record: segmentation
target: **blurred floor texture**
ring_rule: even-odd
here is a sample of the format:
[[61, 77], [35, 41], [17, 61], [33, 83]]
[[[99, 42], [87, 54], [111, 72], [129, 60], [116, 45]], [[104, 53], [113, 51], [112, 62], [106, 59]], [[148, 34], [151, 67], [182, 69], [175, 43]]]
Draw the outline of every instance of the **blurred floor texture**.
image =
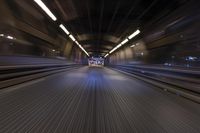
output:
[[66, 133], [160, 133], [164, 132], [173, 133], [200, 133], [200, 106], [196, 103], [169, 93], [137, 79], [128, 76], [107, 68], [87, 67], [82, 67], [82, 68], [68, 72], [61, 73], [24, 84], [0, 90], [0, 133]]

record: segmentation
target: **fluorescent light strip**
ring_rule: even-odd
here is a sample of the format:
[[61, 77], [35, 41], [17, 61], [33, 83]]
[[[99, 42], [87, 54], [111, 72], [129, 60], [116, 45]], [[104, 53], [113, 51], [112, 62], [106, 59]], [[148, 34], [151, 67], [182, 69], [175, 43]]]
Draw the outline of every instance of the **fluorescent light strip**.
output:
[[109, 52], [110, 54], [114, 52], [116, 49], [116, 47], [114, 48]]
[[89, 55], [85, 49], [80, 45], [78, 41], [75, 41], [76, 44], [80, 47], [83, 52], [85, 52], [85, 53], [88, 57]]
[[90, 56], [89, 55], [81, 45], [80, 44], [81, 49], [86, 53], [86, 55]]
[[[45, 12], [52, 20], [56, 21], [57, 19], [55, 16], [48, 8], [41, 0], [34, 0]], [[69, 35], [69, 38], [70, 36], [71, 40], [75, 42], [82, 50], [83, 51], [85, 52], [88, 57], [89, 55], [85, 49], [77, 42], [73, 35], [70, 35], [68, 34], [70, 34], [68, 30], [67, 30], [63, 24], [60, 24], [59, 27], [68, 35]], [[9, 36], [6, 37], [9, 39], [15, 39], [13, 37]], [[5, 36], [2, 34], [0, 34], [0, 36]]]
[[15, 38], [11, 36], [8, 36], [5, 38], [13, 40]]
[[8, 35], [7, 36], [3, 34], [0, 34], [0, 37], [4, 37], [11, 40], [16, 39], [12, 36]]
[[129, 46], [131, 47], [135, 47], [135, 45], [131, 45], [133, 46]]
[[41, 0], [34, 0], [45, 12], [53, 21], [56, 21], [57, 19], [55, 16], [48, 8]]
[[[139, 34], [140, 34], [140, 30], [139, 29], [137, 30], [132, 34], [129, 36], [127, 37], [129, 38], [127, 38], [119, 44], [109, 52], [111, 54], [112, 53], [123, 45], [127, 43], [129, 40], [133, 38]], [[110, 54], [107, 54], [103, 57], [106, 57]], [[130, 46], [133, 47], [135, 47], [135, 45]], [[137, 43], [136, 45], [138, 45]]]
[[104, 57], [106, 58], [109, 54], [106, 54]]
[[74, 42], [78, 45], [80, 45], [78, 41], [76, 41]]
[[128, 39], [132, 39], [133, 38], [140, 33], [140, 30], [136, 30], [135, 32], [128, 37]]
[[68, 30], [67, 30], [63, 24], [60, 24], [59, 26], [68, 36], [70, 34]]
[[120, 45], [119, 43], [116, 47], [118, 48], [122, 46], [121, 42]]
[[73, 35], [69, 35], [69, 36], [71, 39], [71, 40], [75, 42], [76, 40]]
[[126, 39], [120, 43], [122, 44], [123, 45], [128, 42], [128, 39]]
[[110, 54], [122, 46], [121, 42], [120, 44], [119, 44], [115, 47], [109, 52]]

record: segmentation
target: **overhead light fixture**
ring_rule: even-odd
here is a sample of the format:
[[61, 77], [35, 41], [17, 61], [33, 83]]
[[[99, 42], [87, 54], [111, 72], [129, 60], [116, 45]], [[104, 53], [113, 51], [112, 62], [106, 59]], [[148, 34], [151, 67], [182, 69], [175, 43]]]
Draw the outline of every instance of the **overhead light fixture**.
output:
[[114, 49], [113, 49], [109, 52], [110, 55], [113, 51], [114, 53]]
[[70, 34], [68, 30], [67, 30], [63, 24], [60, 24], [59, 26], [68, 36]]
[[129, 47], [134, 47], [139, 45], [141, 43], [137, 43], [135, 44], [134, 44], [131, 46]]
[[4, 37], [4, 34], [0, 34], [1, 37]]
[[104, 57], [106, 58], [109, 54], [106, 54]]
[[88, 57], [89, 55], [84, 48], [80, 45], [80, 47], [82, 50], [82, 52], [83, 50]]
[[76, 45], [77, 44], [80, 48], [81, 46], [78, 41], [75, 41]]
[[77, 42], [73, 35], [70, 35], [68, 34], [70, 34], [68, 30], [67, 30], [63, 24], [59, 24], [61, 25], [59, 27], [68, 35], [69, 35], [69, 38], [70, 36], [70, 39], [76, 43], [87, 56], [89, 56], [89, 55], [85, 49], [80, 45], [78, 41]]
[[133, 38], [140, 33], [140, 30], [137, 30], [129, 36], [128, 39], [132, 39]]
[[69, 35], [69, 37], [70, 37], [72, 41], [76, 41], [76, 40], [73, 35]]
[[109, 52], [110, 54], [114, 52], [116, 50], [122, 46], [122, 43], [119, 44], [115, 47]]
[[34, 0], [45, 12], [53, 21], [56, 21], [57, 19], [55, 16], [48, 8], [41, 0]]
[[118, 48], [122, 46], [121, 42], [120, 45], [119, 43], [116, 47]]
[[[132, 34], [129, 36], [127, 36], [129, 37], [124, 40], [110, 51], [110, 52], [105, 55], [104, 57], [106, 57], [110, 54], [112, 53], [123, 45], [125, 44], [131, 39], [140, 33], [140, 30], [139, 29], [137, 30]], [[138, 45], [138, 43], [135, 45], [130, 46], [130, 47], [134, 47]]]
[[75, 39], [72, 35], [68, 36], [75, 42], [86, 55], [89, 56], [89, 55], [85, 49], [79, 44], [79, 42], [75, 40]]
[[75, 42], [81, 49], [88, 57], [89, 55], [85, 49], [76, 41]]
[[85, 49], [80, 45], [78, 46], [82, 49], [83, 53], [84, 51], [86, 55], [89, 56], [89, 55]]
[[85, 52], [88, 57], [89, 55], [84, 49], [84, 53]]
[[131, 47], [135, 47], [135, 45], [131, 45], [133, 46], [129, 46]]
[[110, 54], [114, 52], [117, 48], [116, 47], [114, 48], [109, 52]]
[[11, 36], [8, 36], [5, 38], [13, 40], [15, 38]]
[[128, 39], [126, 39], [120, 43], [122, 44], [123, 45], [128, 42]]

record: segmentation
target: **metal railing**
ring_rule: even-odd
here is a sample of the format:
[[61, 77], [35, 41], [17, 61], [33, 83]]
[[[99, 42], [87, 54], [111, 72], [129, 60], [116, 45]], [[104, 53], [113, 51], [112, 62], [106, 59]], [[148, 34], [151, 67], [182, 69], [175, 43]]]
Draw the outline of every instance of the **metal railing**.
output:
[[115, 65], [109, 66], [116, 70], [120, 71], [135, 77], [139, 79], [157, 86], [163, 89], [163, 90], [172, 92], [176, 94], [192, 100], [196, 102], [200, 103], [200, 71], [196, 70], [183, 69], [175, 68], [169, 68], [160, 66], [136, 65], [128, 64], [130, 65]]
[[61, 72], [67, 71], [73, 69], [81, 67], [81, 65], [80, 64], [76, 64], [70, 63], [72, 64], [51, 64], [29, 65], [25, 65], [7, 66], [1, 66], [0, 69], [0, 89], [15, 85], [29, 81], [47, 76]]

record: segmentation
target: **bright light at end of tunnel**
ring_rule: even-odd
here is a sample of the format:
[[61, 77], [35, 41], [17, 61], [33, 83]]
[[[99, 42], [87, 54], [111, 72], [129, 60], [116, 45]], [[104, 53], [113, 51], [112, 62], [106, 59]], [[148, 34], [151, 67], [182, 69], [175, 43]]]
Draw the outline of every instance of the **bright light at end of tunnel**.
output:
[[59, 26], [68, 36], [70, 34], [68, 30], [67, 30], [63, 24], [60, 24]]
[[140, 33], [140, 30], [137, 30], [129, 36], [128, 39], [132, 39], [133, 38]]
[[56, 21], [57, 19], [55, 16], [48, 8], [41, 0], [34, 0], [45, 12], [53, 21]]
[[76, 40], [73, 35], [69, 35], [69, 37], [70, 37], [72, 41], [76, 41]]

